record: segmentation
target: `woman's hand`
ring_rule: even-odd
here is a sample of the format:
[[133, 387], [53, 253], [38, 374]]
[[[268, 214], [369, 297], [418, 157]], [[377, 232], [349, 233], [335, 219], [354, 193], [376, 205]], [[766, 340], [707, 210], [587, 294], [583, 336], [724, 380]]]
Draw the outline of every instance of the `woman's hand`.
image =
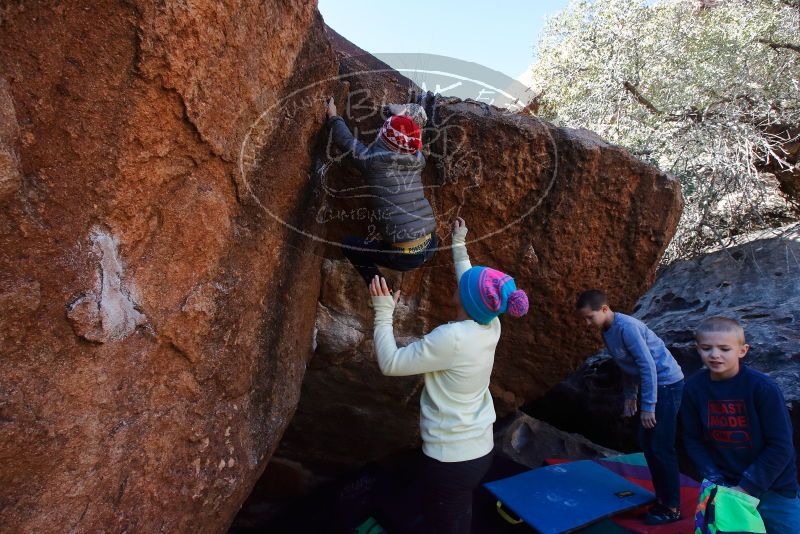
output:
[[399, 300], [401, 292], [399, 290], [393, 294], [391, 290], [389, 289], [387, 284], [385, 278], [376, 275], [370, 284], [369, 289], [371, 296], [393, 296], [395, 305]]
[[326, 105], [326, 113], [328, 118], [330, 118], [337, 115], [337, 110], [333, 96], [332, 98], [331, 96]]
[[453, 236], [466, 236], [468, 231], [465, 220], [461, 217], [457, 217], [454, 223], [453, 232]]

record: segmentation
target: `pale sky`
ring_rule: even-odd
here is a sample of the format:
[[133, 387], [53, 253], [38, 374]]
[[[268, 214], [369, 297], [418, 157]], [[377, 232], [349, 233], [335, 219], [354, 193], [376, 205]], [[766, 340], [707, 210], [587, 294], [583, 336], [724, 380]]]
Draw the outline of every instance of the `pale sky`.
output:
[[568, 5], [569, 0], [505, 0], [501, 1], [409, 0], [398, 2], [355, 0], [319, 0], [319, 9], [328, 25], [355, 44], [370, 53], [433, 53], [473, 62], [501, 72], [514, 79], [519, 78], [532, 62], [535, 43], [547, 17], [558, 13]]

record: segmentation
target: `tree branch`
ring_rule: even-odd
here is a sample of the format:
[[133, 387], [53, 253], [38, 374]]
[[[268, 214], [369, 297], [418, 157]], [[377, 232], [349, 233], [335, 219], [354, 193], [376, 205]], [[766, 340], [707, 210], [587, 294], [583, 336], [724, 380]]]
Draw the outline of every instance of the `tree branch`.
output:
[[775, 50], [782, 49], [788, 49], [798, 53], [800, 53], [800, 45], [791, 43], [781, 43], [772, 41], [765, 39], [758, 39], [758, 42], [766, 45]]
[[662, 112], [651, 103], [648, 99], [643, 96], [633, 84], [626, 80], [623, 83], [624, 88], [634, 97], [634, 99], [642, 105], [651, 112], [655, 114], [661, 114]]

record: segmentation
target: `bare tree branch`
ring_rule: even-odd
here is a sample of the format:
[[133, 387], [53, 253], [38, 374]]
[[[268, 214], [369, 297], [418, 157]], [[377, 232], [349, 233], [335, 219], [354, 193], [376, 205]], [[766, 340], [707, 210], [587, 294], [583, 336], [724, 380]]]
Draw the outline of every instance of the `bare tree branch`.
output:
[[775, 50], [782, 49], [788, 49], [798, 53], [800, 53], [800, 45], [791, 43], [781, 43], [772, 41], [765, 39], [759, 39], [758, 42], [766, 45]]
[[634, 97], [634, 99], [650, 111], [655, 114], [661, 114], [662, 112], [651, 103], [648, 99], [643, 96], [633, 84], [626, 80], [623, 83], [624, 88]]

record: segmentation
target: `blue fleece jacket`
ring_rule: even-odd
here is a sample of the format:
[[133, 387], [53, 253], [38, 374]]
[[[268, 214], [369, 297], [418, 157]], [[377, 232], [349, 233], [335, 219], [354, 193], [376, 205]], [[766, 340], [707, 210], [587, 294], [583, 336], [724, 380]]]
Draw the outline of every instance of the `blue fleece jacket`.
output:
[[608, 351], [623, 372], [623, 387], [626, 400], [636, 398], [637, 385], [641, 384], [641, 410], [654, 413], [657, 400], [657, 387], [661, 385], [671, 385], [684, 378], [680, 367], [660, 338], [641, 321], [616, 311], [611, 326], [602, 333]]
[[729, 379], [718, 381], [711, 380], [709, 371], [705, 368], [692, 376], [685, 386], [681, 412], [685, 447], [701, 476], [714, 482], [732, 486], [739, 485], [756, 498], [766, 491], [793, 493], [798, 491], [796, 472], [795, 453], [792, 441], [792, 426], [780, 388], [766, 375], [743, 365], [737, 375]]

